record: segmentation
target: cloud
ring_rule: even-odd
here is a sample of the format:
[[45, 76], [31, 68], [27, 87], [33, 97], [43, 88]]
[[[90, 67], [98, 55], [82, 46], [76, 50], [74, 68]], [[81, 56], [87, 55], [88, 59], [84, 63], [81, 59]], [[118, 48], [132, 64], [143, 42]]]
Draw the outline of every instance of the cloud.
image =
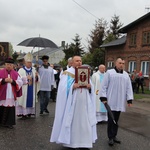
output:
[[[149, 2], [148, 0], [88, 0], [42, 0], [9, 0], [11, 1], [5, 0], [1, 0], [0, 3], [1, 8], [0, 11], [0, 18], [1, 22], [0, 25], [0, 41], [4, 41], [12, 43], [15, 50], [25, 49], [25, 47], [21, 47], [15, 46], [19, 43], [25, 39], [31, 37], [40, 36], [51, 39], [53, 41], [58, 45], [64, 40], [68, 43], [70, 43], [74, 37], [77, 32], [82, 39], [83, 44], [87, 44], [86, 40], [91, 31], [94, 27], [94, 25], [96, 18], [103, 18], [109, 22], [111, 18], [115, 14], [120, 16], [120, 21], [125, 25], [137, 19], [146, 13], [145, 8]], [[78, 6], [81, 5], [82, 7]]]

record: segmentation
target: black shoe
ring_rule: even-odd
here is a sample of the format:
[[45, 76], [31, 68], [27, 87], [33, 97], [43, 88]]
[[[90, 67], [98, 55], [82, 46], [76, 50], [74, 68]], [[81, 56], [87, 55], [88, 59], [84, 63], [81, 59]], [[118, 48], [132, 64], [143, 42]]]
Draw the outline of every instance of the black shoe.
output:
[[121, 144], [121, 143], [120, 139], [119, 141], [116, 137], [112, 140], [116, 143]]
[[27, 118], [31, 118], [31, 114], [26, 115], [29, 117]]
[[40, 115], [43, 115], [43, 111], [40, 111]]
[[45, 113], [49, 113], [49, 112], [46, 108]]
[[14, 128], [12, 125], [8, 125], [7, 128], [12, 129]]
[[0, 126], [7, 128], [12, 129], [15, 128], [11, 125], [4, 125], [3, 124]]
[[26, 120], [27, 118], [27, 116], [26, 115], [22, 115], [21, 121], [22, 120]]
[[108, 144], [110, 145], [108, 146], [113, 146], [114, 144], [114, 140], [113, 139], [109, 139]]

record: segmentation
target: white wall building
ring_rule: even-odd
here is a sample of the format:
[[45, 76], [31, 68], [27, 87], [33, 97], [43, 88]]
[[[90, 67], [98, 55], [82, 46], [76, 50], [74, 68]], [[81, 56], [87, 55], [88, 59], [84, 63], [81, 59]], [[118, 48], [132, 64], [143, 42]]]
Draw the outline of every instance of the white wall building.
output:
[[59, 48], [48, 48], [42, 49], [38, 51], [33, 53], [33, 57], [35, 58], [36, 57], [40, 58], [44, 55], [50, 56], [49, 57], [49, 63], [57, 64], [58, 63], [65, 57], [65, 53], [63, 52], [63, 48], [61, 47]]

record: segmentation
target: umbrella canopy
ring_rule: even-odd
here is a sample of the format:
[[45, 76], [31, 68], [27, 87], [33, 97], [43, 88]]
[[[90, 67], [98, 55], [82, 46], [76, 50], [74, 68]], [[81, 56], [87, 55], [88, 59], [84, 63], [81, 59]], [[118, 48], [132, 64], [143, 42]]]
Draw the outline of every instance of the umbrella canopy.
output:
[[18, 46], [35, 47], [45, 47], [58, 48], [58, 47], [55, 43], [48, 39], [40, 37], [32, 37], [34, 38], [29, 38], [25, 40], [18, 44]]

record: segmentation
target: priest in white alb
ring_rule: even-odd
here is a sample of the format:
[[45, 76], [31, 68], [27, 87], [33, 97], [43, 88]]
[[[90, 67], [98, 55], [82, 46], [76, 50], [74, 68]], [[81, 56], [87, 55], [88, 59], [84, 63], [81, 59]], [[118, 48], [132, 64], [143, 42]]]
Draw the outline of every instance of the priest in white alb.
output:
[[32, 63], [33, 57], [31, 53], [28, 53], [24, 56], [25, 64], [22, 69], [21, 67], [18, 71], [18, 72], [22, 79], [23, 83], [23, 84], [22, 88], [23, 92], [22, 96], [18, 98], [17, 103], [16, 112], [17, 116], [21, 116], [23, 118], [21, 119], [26, 119], [27, 117], [31, 117], [31, 115], [35, 115], [35, 108], [36, 96], [38, 91], [39, 83], [39, 77], [34, 67], [32, 67]]
[[99, 70], [92, 75], [92, 82], [94, 86], [94, 90], [96, 95], [95, 102], [96, 100], [96, 114], [97, 122], [107, 121], [108, 119], [107, 115], [107, 111], [103, 103], [99, 100], [100, 94], [99, 94], [100, 92], [101, 84], [105, 74], [105, 66], [101, 64], [100, 66], [99, 64]]
[[72, 67], [63, 72], [63, 74], [60, 80], [57, 97], [56, 104], [55, 118], [51, 135], [50, 142], [55, 142], [69, 148], [82, 148], [87, 149], [92, 148], [97, 138], [96, 126], [97, 120], [96, 122], [95, 105], [95, 98], [94, 89], [91, 80], [89, 84], [88, 83], [86, 88], [80, 88], [78, 84], [79, 83], [75, 83], [75, 67], [81, 66], [82, 65], [82, 61], [80, 56], [74, 56], [72, 60]]

